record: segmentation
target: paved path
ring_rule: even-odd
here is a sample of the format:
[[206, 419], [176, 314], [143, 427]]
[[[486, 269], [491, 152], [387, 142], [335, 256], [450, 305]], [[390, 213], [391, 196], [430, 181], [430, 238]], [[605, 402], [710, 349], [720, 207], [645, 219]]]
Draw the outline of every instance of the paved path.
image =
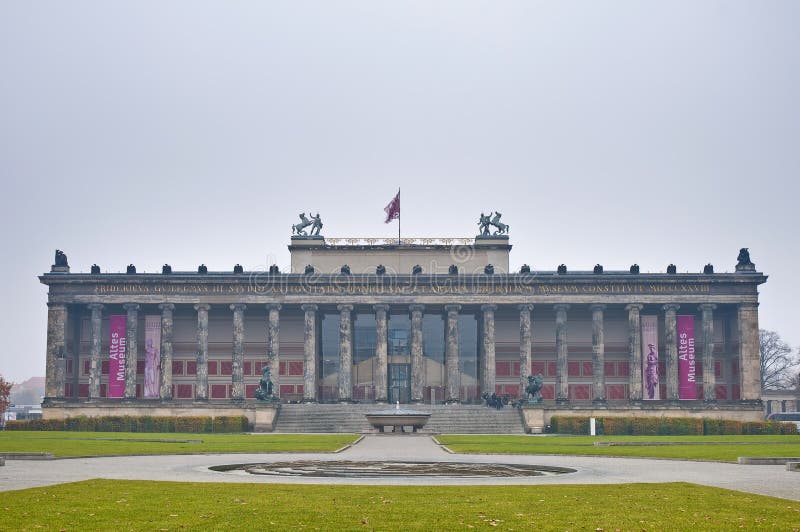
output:
[[[97, 478], [113, 479], [218, 482], [408, 485], [525, 484], [604, 484], [682, 481], [796, 500], [800, 500], [800, 473], [786, 471], [785, 466], [758, 466], [723, 463], [625, 458], [532, 455], [475, 455], [447, 453], [427, 435], [368, 435], [357, 444], [341, 453], [176, 455], [66, 459], [46, 461], [6, 461], [6, 465], [0, 468], [0, 490], [4, 491]], [[208, 470], [210, 466], [227, 464], [303, 460], [345, 460], [362, 461], [387, 459], [394, 460], [484, 463], [518, 463], [569, 467], [576, 469], [575, 473], [555, 476], [487, 479], [429, 478], [346, 479], [274, 478], [237, 472], [221, 473]]]

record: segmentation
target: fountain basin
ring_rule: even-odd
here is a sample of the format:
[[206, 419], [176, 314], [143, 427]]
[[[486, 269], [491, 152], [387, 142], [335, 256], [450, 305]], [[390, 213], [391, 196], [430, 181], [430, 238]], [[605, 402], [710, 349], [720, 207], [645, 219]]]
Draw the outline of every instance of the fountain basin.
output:
[[389, 409], [381, 411], [372, 412], [365, 414], [369, 423], [380, 432], [384, 432], [385, 427], [390, 426], [393, 428], [393, 432], [405, 432], [405, 427], [411, 427], [413, 432], [417, 432], [417, 430], [422, 428], [429, 420], [431, 413], [422, 412], [411, 410], [410, 409]]

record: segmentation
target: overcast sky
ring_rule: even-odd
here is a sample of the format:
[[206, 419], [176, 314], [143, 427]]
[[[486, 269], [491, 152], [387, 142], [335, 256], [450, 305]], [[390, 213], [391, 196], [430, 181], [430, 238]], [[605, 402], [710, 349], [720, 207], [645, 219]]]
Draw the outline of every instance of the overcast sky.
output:
[[761, 290], [760, 326], [776, 330], [793, 345], [800, 344], [797, 315], [800, 303], [797, 204], [800, 157], [800, 3], [791, 1], [469, 2], [292, 1], [282, 2], [34, 2], [0, 1], [0, 205], [1, 239], [0, 372], [15, 382], [45, 372], [46, 289], [35, 277], [49, 269], [56, 247], [67, 252], [73, 272], [87, 271], [95, 261], [105, 270], [119, 271], [132, 262], [141, 271], [158, 271], [166, 261], [176, 269], [230, 270], [237, 261], [249, 269], [275, 262], [287, 268], [290, 228], [300, 211], [320, 211], [326, 236], [392, 236], [397, 226], [383, 224], [383, 208], [401, 185], [403, 236], [475, 236], [480, 212], [498, 209], [511, 227], [512, 263], [550, 271], [563, 262], [573, 269], [624, 269], [636, 261], [644, 271], [664, 271], [669, 262], [694, 273], [711, 261], [718, 271], [732, 271], [739, 248], [748, 246], [757, 268], [771, 277]]

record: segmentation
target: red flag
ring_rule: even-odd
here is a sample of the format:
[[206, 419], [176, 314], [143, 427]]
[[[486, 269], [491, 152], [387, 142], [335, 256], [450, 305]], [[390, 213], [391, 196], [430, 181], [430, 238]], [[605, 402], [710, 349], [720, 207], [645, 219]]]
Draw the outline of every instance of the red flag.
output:
[[394, 219], [398, 219], [400, 215], [400, 190], [397, 194], [385, 208], [386, 216], [385, 223], [388, 223]]

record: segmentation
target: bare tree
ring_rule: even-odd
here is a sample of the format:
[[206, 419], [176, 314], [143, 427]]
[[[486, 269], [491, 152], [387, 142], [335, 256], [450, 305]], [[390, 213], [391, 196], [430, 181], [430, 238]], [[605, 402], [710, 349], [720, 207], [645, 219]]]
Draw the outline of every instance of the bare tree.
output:
[[11, 390], [13, 383], [5, 380], [1, 374], [0, 377], [0, 426], [4, 418], [4, 415], [9, 405], [9, 398]]
[[800, 366], [800, 359], [793, 352], [792, 348], [785, 342], [781, 338], [777, 332], [761, 329], [759, 330], [761, 375], [761, 389], [780, 389], [793, 388], [797, 377], [797, 370]]

